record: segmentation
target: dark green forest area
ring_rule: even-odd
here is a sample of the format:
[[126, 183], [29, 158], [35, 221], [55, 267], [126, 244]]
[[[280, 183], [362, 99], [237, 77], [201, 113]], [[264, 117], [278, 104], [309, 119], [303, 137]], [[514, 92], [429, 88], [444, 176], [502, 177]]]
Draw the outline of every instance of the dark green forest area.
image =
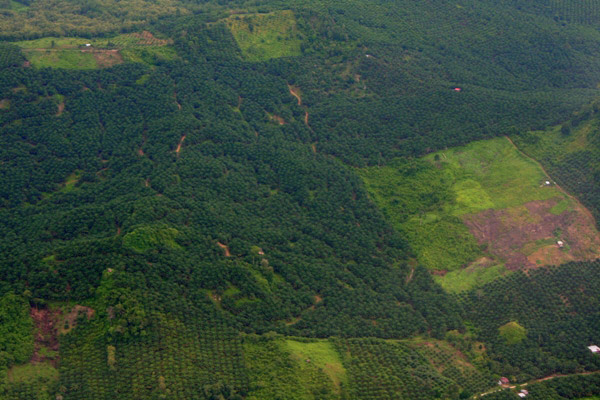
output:
[[[464, 399], [496, 388], [500, 376], [522, 384], [556, 374], [569, 376], [531, 384], [531, 398], [562, 399], [599, 395], [600, 358], [586, 348], [600, 342], [600, 263], [587, 261], [515, 272], [457, 294], [446, 292], [420, 262], [410, 242], [371, 198], [357, 168], [413, 164], [418, 157], [473, 141], [508, 135], [521, 151], [540, 162], [561, 187], [581, 201], [597, 220], [600, 216], [597, 99], [600, 93], [600, 4], [596, 2], [485, 0], [415, 2], [374, 0], [162, 1], [0, 1], [0, 250], [0, 399]], [[514, 398], [512, 389], [485, 398]], [[422, 197], [423, 205], [438, 201]]]

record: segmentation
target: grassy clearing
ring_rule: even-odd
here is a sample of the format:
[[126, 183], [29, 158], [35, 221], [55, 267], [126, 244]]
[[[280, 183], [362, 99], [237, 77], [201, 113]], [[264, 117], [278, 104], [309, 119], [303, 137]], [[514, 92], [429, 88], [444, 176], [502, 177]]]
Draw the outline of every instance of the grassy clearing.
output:
[[305, 367], [307, 363], [319, 367], [331, 380], [336, 388], [336, 392], [340, 393], [342, 385], [346, 383], [346, 371], [338, 354], [332, 344], [328, 341], [324, 340], [312, 342], [303, 342], [292, 340], [285, 340], [285, 347], [290, 351], [292, 358], [299, 362], [301, 367]]
[[173, 249], [181, 249], [181, 246], [175, 242], [175, 239], [179, 233], [177, 229], [164, 227], [155, 227], [145, 226], [136, 229], [123, 237], [123, 243], [124, 247], [129, 248], [137, 252], [143, 252], [155, 249], [161, 247]]
[[449, 272], [443, 276], [434, 276], [434, 279], [447, 291], [453, 293], [458, 293], [474, 287], [478, 287], [490, 282], [501, 276], [506, 276], [509, 272], [503, 264], [488, 266], [483, 265], [480, 263], [476, 262], [471, 265], [463, 269]]
[[27, 383], [33, 383], [37, 381], [42, 382], [52, 382], [58, 380], [58, 370], [49, 363], [42, 362], [34, 364], [30, 363], [23, 365], [14, 366], [7, 372], [6, 381], [12, 383], [22, 382]]
[[[415, 161], [396, 161], [384, 167], [371, 167], [358, 170], [372, 198], [396, 228], [407, 237], [420, 263], [433, 270], [450, 271], [444, 276], [435, 277], [448, 290], [454, 292], [467, 289], [490, 281], [507, 272], [501, 265], [502, 261], [487, 254], [485, 248], [479, 245], [463, 221], [464, 216], [490, 209], [515, 209], [527, 202], [557, 198], [561, 199], [553, 211], [560, 214], [571, 207], [568, 198], [555, 186], [545, 184], [547, 177], [537, 163], [523, 155], [505, 137], [490, 140], [473, 142], [468, 145], [435, 153]], [[492, 262], [482, 265], [474, 262], [485, 256], [492, 258]]]
[[444, 169], [454, 180], [453, 189], [455, 193], [455, 202], [449, 210], [452, 214], [458, 216], [477, 212], [492, 208], [497, 209], [502, 209], [521, 205], [530, 201], [543, 200], [565, 196], [554, 186], [544, 186], [547, 176], [536, 162], [528, 158], [518, 151], [514, 147], [506, 138], [497, 138], [490, 140], [473, 142], [465, 146], [444, 151], [427, 156], [426, 159]]
[[82, 172], [78, 170], [77, 170], [67, 177], [60, 190], [62, 192], [66, 193], [75, 190], [75, 185], [80, 181]]
[[[289, 340], [279, 336], [265, 335], [260, 337], [252, 335], [244, 338], [244, 357], [249, 374], [250, 388], [247, 399], [251, 400], [282, 399], [300, 400], [317, 399], [334, 399], [339, 398], [339, 390], [334, 384], [332, 377], [343, 383], [345, 377], [345, 373], [337, 354], [328, 341], [310, 342], [301, 343], [294, 340]], [[305, 362], [310, 357], [311, 362]]]
[[[125, 34], [110, 38], [71, 38], [49, 37], [33, 40], [16, 42], [32, 65], [39, 68], [48, 67], [70, 69], [93, 69], [107, 67], [124, 62], [139, 62], [149, 64], [154, 64], [161, 60], [170, 60], [177, 57], [175, 50], [169, 46], [170, 40], [156, 38], [150, 33], [145, 31], [140, 33]], [[90, 44], [89, 48], [85, 44]]]
[[292, 11], [279, 11], [266, 14], [235, 15], [228, 18], [225, 21], [240, 48], [245, 59], [252, 61], [263, 61], [274, 58], [297, 56], [301, 54], [302, 35], [297, 28], [296, 20]]
[[515, 344], [519, 343], [526, 338], [527, 334], [527, 330], [522, 326], [515, 321], [511, 321], [504, 325], [499, 328], [499, 335], [505, 339], [508, 344]]

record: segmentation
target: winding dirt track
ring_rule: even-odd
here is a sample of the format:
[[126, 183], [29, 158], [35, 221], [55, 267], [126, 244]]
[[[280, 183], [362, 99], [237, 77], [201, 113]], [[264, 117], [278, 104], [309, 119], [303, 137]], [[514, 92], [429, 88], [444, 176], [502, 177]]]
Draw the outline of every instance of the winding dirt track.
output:
[[175, 151], [178, 157], [181, 150], [182, 145], [186, 137], [185, 133], [181, 138]]
[[473, 396], [472, 398], [480, 398], [493, 393], [506, 389], [514, 389], [518, 386], [526, 386], [545, 381], [563, 377], [581, 376], [586, 375], [591, 375], [600, 374], [600, 371], [589, 371], [585, 372], [570, 374], [554, 374], [541, 378], [529, 381], [524, 383], [511, 385], [503, 385], [495, 389], [479, 394]]

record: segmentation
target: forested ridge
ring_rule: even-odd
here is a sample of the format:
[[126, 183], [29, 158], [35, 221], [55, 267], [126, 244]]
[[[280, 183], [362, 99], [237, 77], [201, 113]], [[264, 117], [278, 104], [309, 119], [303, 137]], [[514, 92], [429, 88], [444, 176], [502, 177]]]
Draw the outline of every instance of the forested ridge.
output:
[[[600, 34], [594, 1], [573, 10], [560, 2], [482, 1], [424, 3], [350, 0], [345, 1], [187, 2], [92, 1], [79, 4], [60, 1], [2, 2], [0, 8], [0, 235], [0, 399], [259, 399], [274, 398], [463, 399], [492, 388], [501, 375], [519, 383], [550, 375], [598, 371], [600, 360], [585, 347], [600, 342], [598, 262], [573, 262], [560, 266], [515, 272], [454, 295], [444, 290], [420, 261], [413, 244], [369, 193], [358, 168], [404, 165], [408, 175], [427, 153], [509, 134], [519, 148], [542, 163], [554, 178], [598, 217], [596, 164], [580, 169], [573, 160], [595, 160], [592, 148], [557, 159], [538, 144], [555, 137], [576, 142], [582, 134], [595, 147]], [[599, 394], [597, 381], [577, 384], [588, 387], [569, 397]], [[540, 393], [565, 394], [559, 385], [539, 388]], [[424, 212], [433, 199], [421, 198]]]

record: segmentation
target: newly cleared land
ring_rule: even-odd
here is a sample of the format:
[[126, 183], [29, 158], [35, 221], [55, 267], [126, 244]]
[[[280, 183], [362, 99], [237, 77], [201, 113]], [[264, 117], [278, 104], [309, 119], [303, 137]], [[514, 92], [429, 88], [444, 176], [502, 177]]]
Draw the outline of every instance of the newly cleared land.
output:
[[266, 14], [235, 15], [224, 20], [240, 48], [245, 59], [249, 61], [263, 61], [274, 58], [294, 56], [299, 56], [301, 52], [302, 35], [297, 28], [296, 20], [292, 11], [279, 11]]
[[27, 59], [33, 66], [41, 68], [46, 67], [72, 69], [92, 69], [108, 67], [125, 62], [141, 62], [152, 64], [159, 60], [169, 60], [176, 57], [175, 50], [169, 46], [170, 40], [155, 38], [148, 30], [143, 32], [121, 35], [111, 38], [88, 39], [84, 38], [63, 38], [49, 37], [35, 40], [15, 42], [21, 48]]
[[524, 155], [506, 137], [491, 140], [474, 142], [466, 146], [435, 153], [416, 161], [398, 161], [386, 167], [370, 167], [359, 171], [373, 199], [393, 223], [409, 240], [420, 262], [436, 274], [439, 281], [447, 290], [458, 291], [490, 281], [509, 270], [547, 265], [555, 265], [574, 260], [591, 260], [600, 256], [600, 237], [588, 212], [576, 201], [563, 192], [546, 174], [537, 162]]

